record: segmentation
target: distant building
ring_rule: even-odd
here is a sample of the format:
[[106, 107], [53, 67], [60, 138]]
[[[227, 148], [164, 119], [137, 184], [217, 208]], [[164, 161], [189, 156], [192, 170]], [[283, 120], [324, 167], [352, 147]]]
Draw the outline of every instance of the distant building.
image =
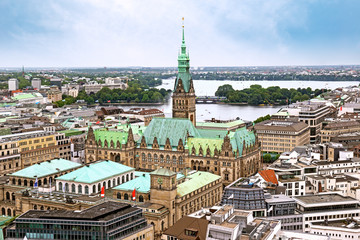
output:
[[55, 85], [58, 86], [59, 89], [61, 89], [61, 87], [63, 79], [59, 78], [52, 78], [51, 80], [50, 78], [50, 83], [51, 85]]
[[18, 79], [12, 78], [8, 80], [8, 90], [10, 91], [14, 91], [18, 89], [19, 89], [19, 83]]
[[335, 140], [339, 141], [340, 139], [341, 138], [336, 138], [337, 136], [342, 134], [359, 132], [360, 130], [360, 122], [356, 121], [352, 120], [354, 121], [344, 121], [334, 122], [330, 123], [324, 127], [321, 131], [321, 143], [330, 142], [334, 142]]
[[209, 222], [207, 219], [190, 217], [189, 216], [185, 216], [180, 219], [172, 226], [166, 230], [162, 236], [162, 239], [167, 240], [167, 239], [171, 239], [175, 240], [176, 239], [180, 240], [185, 239], [189, 239], [206, 240], [207, 238], [207, 230]]
[[110, 201], [108, 201], [81, 211], [57, 210], [49, 210], [45, 211], [37, 210], [31, 210], [21, 215], [14, 221], [13, 226], [7, 229], [7, 236], [12, 239], [24, 239], [25, 237], [29, 239], [121, 239], [130, 240], [134, 239], [153, 240], [153, 226], [147, 224], [145, 219], [142, 215], [142, 210], [127, 204]]
[[32, 79], [31, 83], [33, 88], [39, 90], [41, 89], [41, 79], [37, 78], [33, 78], [35, 79]]
[[261, 144], [261, 150], [264, 152], [272, 152], [279, 153], [288, 152], [292, 150], [296, 146], [310, 144], [310, 130], [308, 125], [303, 122], [283, 121], [268, 120], [259, 123], [255, 125], [255, 129], [258, 135], [258, 138]]
[[57, 86], [52, 86], [51, 88], [50, 86], [50, 91], [47, 92], [47, 97], [49, 101], [54, 102], [61, 101], [62, 99], [62, 93]]

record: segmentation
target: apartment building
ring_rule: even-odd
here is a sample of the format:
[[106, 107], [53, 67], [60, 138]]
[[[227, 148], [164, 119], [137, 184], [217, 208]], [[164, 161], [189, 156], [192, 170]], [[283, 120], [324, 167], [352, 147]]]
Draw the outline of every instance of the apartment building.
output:
[[20, 153], [17, 141], [5, 141], [8, 139], [3, 139], [1, 140], [0, 141], [0, 176], [3, 176], [14, 172], [21, 169], [21, 162]]
[[305, 145], [310, 143], [310, 129], [308, 125], [303, 122], [288, 121], [284, 121], [268, 120], [255, 125], [255, 129], [258, 135], [258, 138], [261, 143], [261, 151], [266, 152], [274, 152], [278, 153], [287, 152], [291, 151], [295, 146], [301, 145]]
[[56, 138], [56, 134], [43, 131], [36, 131], [32, 132], [19, 134], [17, 136], [19, 139], [18, 144], [20, 149], [22, 168], [29, 166], [36, 163], [45, 161], [57, 158], [59, 158], [59, 148], [57, 144]]

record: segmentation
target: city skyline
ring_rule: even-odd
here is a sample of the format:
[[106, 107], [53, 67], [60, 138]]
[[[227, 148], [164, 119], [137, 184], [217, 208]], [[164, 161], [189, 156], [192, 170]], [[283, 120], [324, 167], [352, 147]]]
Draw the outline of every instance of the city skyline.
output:
[[192, 66], [272, 66], [295, 65], [359, 65], [360, 42], [359, 38], [360, 28], [355, 23], [359, 18], [356, 13], [360, 7], [360, 3], [353, 1], [306, 1], [302, 2], [292, 1], [211, 1], [183, 2], [167, 1], [151, 1], [144, 3], [140, 1], [125, 2], [117, 1], [72, 1], [52, 2], [30, 1], [4, 1], [0, 2], [0, 16], [2, 37], [0, 37], [0, 51], [3, 57], [0, 61], [0, 67], [18, 67], [24, 65], [28, 67], [114, 67], [142, 66], [147, 67], [175, 67], [180, 40], [181, 18], [185, 17], [185, 29]]

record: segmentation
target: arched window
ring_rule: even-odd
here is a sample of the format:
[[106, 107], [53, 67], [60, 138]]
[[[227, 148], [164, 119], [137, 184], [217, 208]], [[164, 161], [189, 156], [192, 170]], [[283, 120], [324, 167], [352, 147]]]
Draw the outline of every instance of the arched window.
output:
[[151, 162], [152, 160], [151, 154], [149, 152], [148, 157], [148, 161]]
[[154, 162], [158, 162], [158, 158], [157, 154], [154, 154]]
[[21, 179], [18, 179], [18, 185], [21, 186]]
[[99, 182], [98, 187], [98, 192], [102, 191], [101, 190], [101, 184]]
[[47, 179], [45, 177], [43, 182], [45, 186], [46, 184], [47, 186]]
[[182, 165], [183, 164], [183, 160], [181, 156], [179, 158], [179, 164]]
[[108, 180], [108, 185], [107, 183], [108, 188], [111, 188], [111, 180]]
[[12, 184], [15, 185], [16, 185], [16, 181], [14, 177], [12, 180]]
[[31, 180], [30, 183], [30, 187], [33, 187], [33, 180]]
[[12, 201], [15, 201], [15, 193], [12, 193]]
[[120, 185], [120, 177], [118, 177], [117, 180], [117, 185]]
[[41, 205], [40, 210], [44, 210], [44, 206], [42, 206]]
[[85, 188], [85, 194], [89, 194], [89, 187], [87, 186], [85, 186], [84, 190]]
[[67, 183], [65, 183], [65, 191], [68, 192], [69, 192], [69, 184]]
[[166, 157], [166, 163], [169, 164], [170, 164], [170, 156], [168, 154]]
[[142, 153], [142, 161], [146, 161], [146, 157], [145, 153]]
[[121, 193], [118, 192], [117, 195], [117, 199], [121, 199]]
[[58, 187], [58, 191], [63, 191], [62, 186], [63, 186], [62, 182], [59, 182]]
[[82, 185], [80, 183], [78, 186], [78, 193], [81, 194], [82, 194]]
[[124, 195], [124, 200], [128, 200], [128, 194], [126, 192]]
[[38, 186], [41, 186], [42, 182], [41, 180], [38, 180]]
[[2, 215], [6, 215], [6, 211], [4, 207], [3, 207], [1, 211], [1, 213]]
[[144, 202], [144, 199], [142, 195], [140, 195], [139, 198], [139, 202]]
[[34, 210], [37, 210], [37, 205], [34, 205], [33, 209], [34, 207]]
[[92, 189], [92, 193], [95, 193], [96, 191], [96, 185], [93, 185]]
[[161, 153], [160, 158], [160, 162], [163, 163], [164, 161], [164, 157]]
[[28, 184], [27, 180], [24, 180], [24, 186], [27, 186]]
[[133, 178], [133, 173], [131, 173], [130, 178], [131, 181]]
[[106, 182], [104, 180], [103, 185], [106, 190]]
[[126, 178], [127, 183], [129, 180], [129, 175], [127, 173]]
[[122, 183], [126, 182], [125, 181], [125, 177], [123, 175], [122, 177]]
[[8, 192], [6, 192], [6, 200], [10, 200], [10, 193]]
[[173, 156], [172, 158], [173, 164], [174, 164], [178, 163], [176, 161], [176, 156]]
[[10, 216], [11, 216], [11, 209], [8, 209], [7, 211], [7, 215]]
[[76, 192], [76, 188], [75, 184], [72, 184], [71, 187], [71, 192], [75, 193]]
[[117, 180], [113, 179], [113, 184], [112, 185], [113, 187], [116, 186], [116, 181]]

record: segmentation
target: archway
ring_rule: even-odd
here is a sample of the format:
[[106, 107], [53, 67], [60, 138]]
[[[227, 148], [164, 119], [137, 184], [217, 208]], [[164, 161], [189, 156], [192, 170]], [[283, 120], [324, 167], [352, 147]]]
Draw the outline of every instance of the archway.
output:
[[115, 157], [115, 162], [120, 162], [121, 161], [121, 157], [120, 154], [117, 154]]

